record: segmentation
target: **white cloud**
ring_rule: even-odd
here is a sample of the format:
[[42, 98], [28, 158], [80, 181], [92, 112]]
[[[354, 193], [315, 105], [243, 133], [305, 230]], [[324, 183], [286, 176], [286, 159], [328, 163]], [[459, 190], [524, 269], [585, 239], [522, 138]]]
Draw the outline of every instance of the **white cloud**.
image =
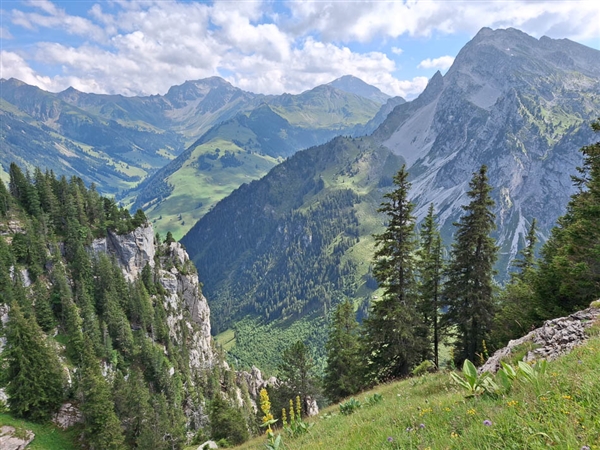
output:
[[38, 86], [43, 89], [50, 89], [52, 85], [50, 77], [39, 76], [34, 70], [30, 68], [26, 61], [19, 55], [13, 52], [1, 51], [0, 54], [0, 78], [10, 79], [11, 78], [15, 78], [29, 84]]
[[[509, 3], [499, 0], [482, 2], [458, 1], [453, 2], [410, 0], [403, 2], [359, 1], [350, 3], [339, 1], [313, 1], [278, 3], [275, 14], [272, 0], [240, 2], [218, 1], [212, 2], [117, 0], [91, 5], [86, 17], [72, 16], [49, 0], [31, 0], [7, 13], [14, 28], [0, 30], [4, 39], [21, 27], [39, 32], [40, 37], [49, 40], [10, 55], [10, 60], [3, 61], [3, 71], [21, 73], [24, 81], [49, 89], [60, 90], [72, 85], [82, 90], [130, 95], [164, 93], [170, 86], [186, 81], [225, 73], [230, 82], [245, 89], [262, 93], [300, 92], [343, 75], [352, 74], [392, 95], [415, 96], [425, 87], [426, 80], [423, 76], [401, 81], [395, 75], [400, 70], [389, 57], [378, 51], [353, 51], [351, 44], [357, 42], [387, 41], [402, 36], [428, 37], [433, 34], [476, 33], [483, 25], [494, 28], [513, 26], [535, 36], [567, 37], [581, 39], [597, 36], [600, 11], [592, 1], [565, 2], [516, 0]], [[452, 61], [450, 56], [421, 61], [419, 68], [448, 68]], [[51, 77], [35, 73], [30, 67], [40, 67], [39, 62], [61, 72]], [[66, 33], [78, 36], [83, 43], [48, 38]], [[390, 52], [398, 56], [403, 50], [392, 45]]]
[[417, 67], [421, 69], [438, 69], [443, 70], [447, 69], [451, 66], [454, 61], [454, 57], [447, 55], [438, 58], [432, 59], [428, 58], [420, 62]]
[[13, 39], [13, 37], [9, 30], [4, 27], [0, 27], [0, 39], [6, 40], [11, 39]]
[[446, 34], [461, 32], [475, 34], [481, 27], [501, 28], [514, 27], [539, 38], [543, 35], [558, 38], [565, 37], [576, 40], [597, 39], [599, 34], [600, 10], [594, 1], [537, 1], [517, 0], [509, 2], [503, 0], [475, 1], [434, 1], [408, 0], [404, 2], [356, 1], [349, 4], [343, 1], [291, 2], [289, 6], [293, 18], [284, 24], [291, 32], [303, 34], [317, 31], [325, 41], [340, 42], [368, 42], [376, 38], [396, 38], [403, 35], [429, 37], [435, 32]]

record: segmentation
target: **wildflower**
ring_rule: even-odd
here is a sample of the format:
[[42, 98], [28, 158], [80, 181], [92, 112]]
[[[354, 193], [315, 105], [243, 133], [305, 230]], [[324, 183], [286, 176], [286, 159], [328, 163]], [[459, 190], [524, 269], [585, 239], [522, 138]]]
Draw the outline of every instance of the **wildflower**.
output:
[[419, 426], [420, 429], [424, 429], [425, 428], [425, 424], [421, 423]]
[[475, 415], [476, 413], [475, 409], [469, 409], [468, 411], [467, 409], [467, 414], [471, 415]]
[[388, 443], [389, 442], [393, 442], [393, 438], [391, 436], [387, 438]]
[[459, 436], [456, 432], [452, 432], [451, 434], [451, 438], [458, 438]]
[[563, 395], [563, 397], [562, 395], [563, 399], [569, 400], [573, 398], [569, 395]]
[[414, 428], [408, 427], [406, 429], [407, 432], [411, 432], [413, 429]]
[[445, 410], [446, 412], [450, 412], [452, 410], [448, 407], [446, 407]]
[[512, 407], [514, 407], [518, 405], [518, 401], [514, 400], [512, 400], [507, 402], [507, 406]]
[[488, 419], [487, 419], [483, 421], [483, 424], [486, 426], [490, 426], [492, 425], [492, 421]]
[[264, 425], [265, 423], [267, 428], [266, 431], [267, 435], [271, 434], [273, 433], [269, 422], [274, 419], [270, 409], [271, 409], [271, 405], [267, 390], [263, 388], [260, 392], [260, 408], [264, 415], [262, 420]]
[[590, 447], [588, 446], [583, 446], [582, 445], [581, 450], [590, 450]]

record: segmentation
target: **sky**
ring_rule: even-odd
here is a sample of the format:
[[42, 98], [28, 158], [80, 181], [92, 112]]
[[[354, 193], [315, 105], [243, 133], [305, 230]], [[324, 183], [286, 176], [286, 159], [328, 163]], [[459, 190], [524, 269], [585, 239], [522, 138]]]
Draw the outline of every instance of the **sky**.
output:
[[264, 94], [298, 93], [348, 74], [356, 76], [390, 94], [412, 99], [423, 90], [428, 80], [437, 70], [447, 71], [459, 51], [482, 27], [499, 28], [515, 27], [535, 37], [567, 38], [600, 50], [600, 4], [597, 0], [545, 1], [520, 0], [498, 1], [457, 0], [357, 1], [222, 1], [120, 0], [100, 1], [0, 0], [0, 78], [12, 77], [52, 92], [61, 91], [71, 86], [81, 91], [106, 94], [139, 95], [165, 94], [171, 86], [212, 76], [221, 76], [238, 88]]

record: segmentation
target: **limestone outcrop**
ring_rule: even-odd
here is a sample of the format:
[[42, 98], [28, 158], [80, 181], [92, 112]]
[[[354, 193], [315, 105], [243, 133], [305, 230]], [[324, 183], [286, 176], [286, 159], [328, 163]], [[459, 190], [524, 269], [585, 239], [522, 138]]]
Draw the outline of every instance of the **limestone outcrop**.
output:
[[[180, 345], [185, 345], [189, 349], [190, 369], [201, 369], [212, 366], [214, 359], [210, 322], [210, 311], [206, 298], [200, 293], [198, 275], [185, 250], [179, 243], [162, 244], [155, 241], [154, 229], [151, 224], [145, 224], [126, 234], [120, 235], [108, 230], [107, 237], [94, 240], [91, 246], [92, 252], [112, 254], [122, 269], [127, 280], [134, 281], [148, 263], [153, 269], [159, 260], [158, 280], [166, 291], [164, 307], [167, 313], [167, 322], [171, 338]], [[187, 341], [182, 343], [182, 335], [187, 335]], [[181, 326], [187, 327], [186, 333], [182, 333]]]
[[92, 242], [92, 250], [97, 253], [105, 253], [114, 255], [116, 259], [122, 268], [127, 279], [131, 281], [139, 275], [146, 264], [154, 268], [154, 258], [156, 251], [154, 240], [154, 231], [151, 224], [147, 224], [139, 227], [127, 234], [120, 235], [108, 229], [106, 238], [97, 239]]
[[5, 450], [24, 450], [27, 446], [34, 438], [34, 433], [29, 430], [23, 430], [25, 431], [17, 430], [11, 426], [0, 426], [0, 449]]
[[528, 361], [545, 359], [549, 361], [569, 352], [575, 347], [582, 344], [587, 338], [585, 330], [591, 326], [600, 319], [600, 305], [596, 306], [594, 301], [594, 306], [567, 316], [546, 321], [543, 326], [532, 331], [526, 335], [518, 339], [510, 341], [507, 346], [495, 352], [479, 369], [479, 373], [487, 371], [491, 373], [497, 372], [501, 366], [500, 361], [508, 357], [517, 349], [521, 349], [528, 344], [533, 348], [525, 356], [523, 360]]

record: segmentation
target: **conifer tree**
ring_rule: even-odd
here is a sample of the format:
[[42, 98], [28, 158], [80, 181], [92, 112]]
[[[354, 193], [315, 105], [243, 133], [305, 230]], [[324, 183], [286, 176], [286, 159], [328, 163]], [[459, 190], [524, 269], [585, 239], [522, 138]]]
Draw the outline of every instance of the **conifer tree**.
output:
[[360, 353], [359, 336], [359, 325], [356, 320], [353, 305], [348, 299], [337, 306], [334, 312], [330, 329], [329, 338], [326, 344], [327, 358], [327, 365], [324, 378], [324, 391], [328, 399], [334, 402], [358, 392], [362, 385], [359, 370], [362, 363], [362, 357]]
[[429, 340], [433, 345], [433, 360], [435, 367], [439, 367], [439, 345], [441, 337], [441, 329], [439, 317], [439, 311], [441, 304], [441, 299], [444, 267], [442, 242], [434, 214], [434, 205], [431, 204], [426, 217], [421, 225], [420, 240], [420, 247], [418, 253], [417, 271], [419, 278], [419, 310], [423, 317], [423, 321], [430, 334]]
[[6, 186], [2, 180], [0, 180], [0, 217], [5, 217], [7, 214], [9, 210], [10, 204], [10, 195], [6, 187]]
[[130, 448], [146, 448], [139, 445], [140, 440], [146, 440], [148, 436], [152, 436], [151, 425], [151, 418], [152, 414], [150, 402], [150, 394], [147, 386], [144, 381], [143, 375], [138, 368], [133, 368], [129, 373], [127, 379], [120, 373], [117, 374], [114, 384], [114, 390], [115, 408], [120, 421], [124, 430], [125, 440]]
[[13, 282], [10, 273], [10, 269], [15, 264], [13, 255], [9, 247], [3, 237], [0, 235], [0, 303], [10, 304], [13, 299]]
[[116, 415], [109, 384], [103, 376], [98, 361], [94, 358], [91, 342], [86, 338], [84, 342], [85, 349], [82, 358], [82, 363], [79, 395], [81, 399], [81, 409], [84, 419], [84, 428], [83, 437], [91, 450], [121, 450], [125, 448], [123, 434], [120, 423]]
[[493, 285], [494, 265], [497, 258], [497, 247], [494, 240], [490, 235], [495, 228], [495, 216], [491, 210], [495, 202], [490, 198], [491, 187], [488, 182], [486, 165], [473, 175], [467, 195], [471, 200], [469, 204], [462, 207], [465, 212], [456, 225], [455, 240], [452, 246], [444, 292], [448, 306], [446, 317], [449, 324], [456, 326], [457, 338], [455, 356], [456, 362], [461, 363], [465, 358], [476, 362], [476, 356], [483, 355], [484, 340], [488, 338], [494, 314]]
[[416, 248], [415, 231], [415, 220], [412, 214], [414, 206], [408, 199], [410, 185], [405, 165], [393, 178], [395, 187], [393, 191], [384, 195], [386, 200], [378, 211], [388, 215], [388, 222], [385, 232], [374, 237], [377, 247], [374, 257], [373, 275], [383, 290], [382, 299], [373, 304], [368, 317], [364, 322], [364, 351], [369, 358], [366, 377], [369, 382], [375, 382], [407, 375], [412, 367], [420, 359], [426, 344], [423, 337], [423, 325], [416, 310], [417, 300], [414, 253]]
[[65, 379], [61, 363], [55, 351], [48, 343], [42, 331], [34, 320], [25, 316], [17, 302], [13, 302], [10, 309], [8, 322], [5, 329], [6, 345], [2, 354], [2, 358], [6, 364], [5, 381], [7, 382], [6, 391], [9, 397], [8, 405], [12, 413], [18, 416], [34, 420], [43, 420], [49, 418], [51, 414], [57, 410], [64, 396], [64, 383]]
[[282, 401], [286, 398], [296, 398], [296, 396], [300, 396], [302, 400], [302, 411], [305, 416], [308, 412], [308, 400], [314, 397], [318, 392], [317, 380], [314, 371], [315, 366], [314, 361], [309, 352], [309, 348], [303, 342], [299, 340], [283, 351], [281, 362], [278, 367], [279, 375], [282, 385], [280, 389], [279, 396]]

